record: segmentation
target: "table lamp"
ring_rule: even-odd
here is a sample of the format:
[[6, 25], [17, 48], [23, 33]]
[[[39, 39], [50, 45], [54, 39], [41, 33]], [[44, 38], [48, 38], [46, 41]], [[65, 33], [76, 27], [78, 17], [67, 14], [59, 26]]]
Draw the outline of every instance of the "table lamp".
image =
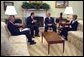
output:
[[17, 13], [14, 6], [7, 6], [6, 9], [5, 14], [8, 15], [16, 15]]
[[65, 12], [64, 10], [64, 14], [67, 14], [69, 16], [66, 18], [70, 19], [70, 15], [73, 15], [73, 11], [72, 7], [66, 7]]

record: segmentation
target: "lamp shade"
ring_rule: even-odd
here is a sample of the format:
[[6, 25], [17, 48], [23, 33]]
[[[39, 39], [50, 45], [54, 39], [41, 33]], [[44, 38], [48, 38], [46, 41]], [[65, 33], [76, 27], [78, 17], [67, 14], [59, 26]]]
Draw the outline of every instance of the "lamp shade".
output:
[[73, 14], [73, 10], [72, 7], [66, 7], [65, 12], [64, 10], [64, 14]]
[[5, 14], [8, 15], [16, 15], [17, 13], [14, 6], [7, 6], [6, 9]]

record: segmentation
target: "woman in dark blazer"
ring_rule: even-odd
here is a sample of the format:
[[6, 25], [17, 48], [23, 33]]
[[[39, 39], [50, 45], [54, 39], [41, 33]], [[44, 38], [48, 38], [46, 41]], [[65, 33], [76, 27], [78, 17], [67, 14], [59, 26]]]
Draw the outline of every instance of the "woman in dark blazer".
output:
[[78, 23], [77, 19], [77, 15], [73, 15], [72, 18], [73, 16], [72, 22], [71, 20], [70, 25], [69, 23], [67, 27], [67, 25], [63, 27], [62, 27], [60, 35], [63, 35], [67, 41], [68, 31], [77, 31]]

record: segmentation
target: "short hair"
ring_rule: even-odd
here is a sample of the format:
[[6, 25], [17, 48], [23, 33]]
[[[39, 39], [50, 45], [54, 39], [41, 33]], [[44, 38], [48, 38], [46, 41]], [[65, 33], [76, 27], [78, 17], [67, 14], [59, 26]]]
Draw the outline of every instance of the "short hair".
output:
[[61, 15], [63, 15], [62, 11], [60, 14]]
[[51, 13], [47, 13], [47, 15], [51, 15]]
[[31, 17], [34, 13], [35, 12], [31, 12]]
[[73, 16], [76, 20], [78, 16], [75, 14]]
[[15, 16], [14, 15], [10, 15], [9, 18], [10, 21], [11, 16], [15, 18]]

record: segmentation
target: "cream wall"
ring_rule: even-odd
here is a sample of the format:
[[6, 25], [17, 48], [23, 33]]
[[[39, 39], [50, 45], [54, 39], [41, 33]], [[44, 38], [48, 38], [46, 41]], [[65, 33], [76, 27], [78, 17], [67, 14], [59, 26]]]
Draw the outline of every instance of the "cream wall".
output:
[[71, 1], [70, 3], [69, 1], [69, 6], [72, 6], [73, 7], [73, 11], [75, 15], [76, 13], [80, 19], [81, 17], [83, 20], [83, 1]]
[[[24, 1], [5, 1], [8, 2], [14, 2], [14, 5], [16, 9], [17, 13], [17, 15], [15, 16], [22, 18], [23, 16], [23, 12], [21, 6], [23, 2]], [[4, 8], [3, 7], [3, 1], [1, 1], [1, 18], [4, 19], [2, 18], [7, 18], [9, 16], [5, 15], [4, 9], [3, 11]]]
[[[83, 1], [69, 1], [69, 6], [72, 6], [73, 8], [74, 14], [77, 14], [80, 19], [83, 19]], [[55, 17], [59, 17], [59, 13], [61, 12], [65, 12], [64, 11], [65, 8], [55, 8], [55, 1], [43, 1], [44, 3], [48, 3], [49, 4], [51, 9], [47, 12], [51, 12], [51, 16]], [[24, 16], [23, 12], [24, 13], [21, 7], [22, 3], [23, 2], [25, 1], [13, 1], [14, 3], [14, 5], [18, 14], [16, 15], [22, 18]], [[1, 1], [1, 18], [4, 19], [2, 18], [6, 18], [8, 17], [4, 14], [3, 5], [3, 1]], [[67, 16], [65, 15], [64, 15], [65, 17]], [[10, 0], [10, 2], [11, 2], [11, 1]]]
[[[74, 14], [77, 14], [79, 18], [83, 19], [83, 1], [69, 1], [69, 7], [70, 5], [73, 9]], [[53, 17], [58, 17], [60, 13], [60, 12], [64, 12], [65, 8], [55, 8], [55, 1], [42, 1], [49, 4], [51, 8], [49, 11], [49, 13], [50, 11]], [[67, 16], [65, 15], [64, 15], [65, 17]]]
[[51, 10], [47, 11], [51, 13], [51, 16], [55, 17], [59, 17], [60, 12], [63, 12], [65, 8], [55, 8], [55, 1], [44, 1], [42, 2], [46, 3], [50, 5], [50, 9]]

